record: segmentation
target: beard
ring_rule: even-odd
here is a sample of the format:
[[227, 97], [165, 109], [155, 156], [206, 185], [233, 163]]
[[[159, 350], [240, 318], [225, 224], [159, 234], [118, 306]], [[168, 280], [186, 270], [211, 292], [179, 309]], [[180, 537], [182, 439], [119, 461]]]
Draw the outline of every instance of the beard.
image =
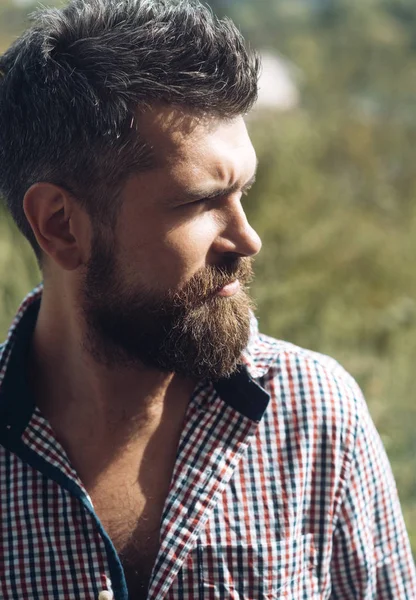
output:
[[[96, 235], [83, 283], [82, 316], [88, 329], [83, 344], [96, 361], [109, 367], [149, 368], [193, 378], [214, 380], [231, 375], [236, 369], [249, 339], [251, 311], [255, 307], [247, 292], [247, 285], [253, 279], [252, 258], [235, 258], [224, 260], [222, 265], [205, 267], [194, 274], [190, 280], [179, 289], [169, 289], [159, 293], [129, 285], [122, 277], [117, 261], [114, 240], [105, 240], [103, 235]], [[236, 278], [240, 281], [241, 288], [233, 297], [218, 297], [218, 291]]]

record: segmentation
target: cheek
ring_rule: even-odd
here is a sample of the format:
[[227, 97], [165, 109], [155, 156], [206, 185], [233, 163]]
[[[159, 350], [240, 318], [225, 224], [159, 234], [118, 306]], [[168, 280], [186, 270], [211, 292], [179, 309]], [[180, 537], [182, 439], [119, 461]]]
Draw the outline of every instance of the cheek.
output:
[[195, 219], [167, 232], [162, 241], [163, 255], [167, 268], [172, 268], [174, 263], [181, 272], [180, 277], [182, 283], [188, 280], [195, 272], [207, 265], [207, 258], [216, 235], [216, 231], [215, 222], [207, 215], [201, 215]]
[[212, 244], [217, 234], [217, 224], [213, 216], [207, 212], [194, 218], [169, 227], [164, 227], [162, 221], [152, 227], [142, 228], [140, 234], [136, 229], [136, 236], [131, 236], [129, 245], [126, 239], [123, 245], [123, 262], [127, 267], [127, 273], [136, 279], [139, 277], [142, 283], [154, 289], [179, 286], [187, 282], [192, 275], [207, 264], [207, 258]]

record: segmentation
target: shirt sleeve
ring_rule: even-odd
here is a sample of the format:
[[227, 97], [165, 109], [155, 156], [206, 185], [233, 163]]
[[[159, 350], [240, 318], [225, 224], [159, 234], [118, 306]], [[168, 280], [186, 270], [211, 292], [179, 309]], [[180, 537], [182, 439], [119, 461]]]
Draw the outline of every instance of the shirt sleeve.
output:
[[359, 411], [353, 457], [343, 500], [340, 509], [333, 539], [333, 548], [331, 564], [331, 574], [332, 586], [331, 600], [416, 600], [416, 576], [415, 567], [397, 493], [396, 486], [384, 448], [366, 407], [364, 400], [360, 397]]

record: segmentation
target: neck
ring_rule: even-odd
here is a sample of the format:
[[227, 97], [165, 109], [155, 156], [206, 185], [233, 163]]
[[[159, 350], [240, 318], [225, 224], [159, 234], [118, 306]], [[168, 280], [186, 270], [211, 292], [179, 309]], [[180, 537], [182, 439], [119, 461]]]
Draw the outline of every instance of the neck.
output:
[[181, 377], [144, 368], [113, 368], [99, 364], [88, 354], [82, 343], [84, 330], [75, 314], [64, 314], [50, 303], [44, 294], [33, 338], [30, 362], [30, 380], [39, 408], [51, 424], [57, 437], [69, 455], [75, 467], [89, 455], [92, 462], [106, 462], [132, 448], [144, 448], [156, 431], [163, 431], [167, 439], [178, 437], [189, 401], [196, 382]]

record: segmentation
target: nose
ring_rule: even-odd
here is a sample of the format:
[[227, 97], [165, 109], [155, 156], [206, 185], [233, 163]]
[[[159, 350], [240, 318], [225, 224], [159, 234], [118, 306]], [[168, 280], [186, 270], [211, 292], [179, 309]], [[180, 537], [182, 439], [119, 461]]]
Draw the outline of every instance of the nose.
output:
[[246, 215], [239, 199], [234, 199], [225, 209], [221, 217], [221, 221], [223, 225], [221, 232], [217, 238], [215, 245], [215, 249], [219, 254], [230, 253], [237, 254], [241, 256], [254, 256], [260, 251], [262, 244], [260, 237], [248, 221]]

